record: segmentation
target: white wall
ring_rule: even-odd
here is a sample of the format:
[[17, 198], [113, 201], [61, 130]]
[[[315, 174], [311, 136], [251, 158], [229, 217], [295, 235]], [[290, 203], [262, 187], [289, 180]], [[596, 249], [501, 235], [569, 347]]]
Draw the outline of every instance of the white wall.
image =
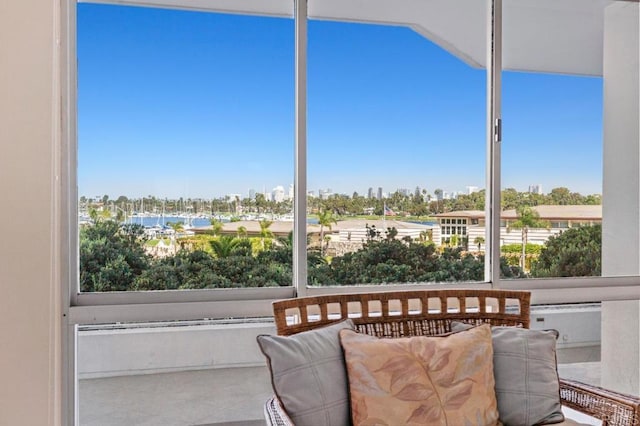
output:
[[0, 301], [0, 338], [2, 342], [0, 353], [0, 425], [61, 425], [60, 400], [60, 366], [61, 348], [59, 332], [61, 315], [58, 285], [55, 281], [53, 208], [55, 200], [53, 190], [54, 144], [57, 140], [59, 116], [55, 107], [57, 70], [54, 32], [57, 25], [58, 2], [49, 0], [0, 1], [0, 201], [0, 287], [2, 294]]
[[[639, 80], [639, 26], [640, 12], [638, 3], [618, 2], [607, 7], [605, 14], [604, 53], [603, 57], [604, 83], [603, 163], [604, 177], [603, 204], [603, 247], [602, 270], [603, 276], [640, 275], [640, 142], [639, 105], [640, 99]], [[602, 386], [633, 394], [640, 394], [640, 301], [625, 301], [621, 302], [603, 302], [602, 307]]]
[[266, 366], [265, 356], [260, 352], [256, 339], [258, 334], [276, 334], [274, 323], [239, 323], [231, 324], [208, 324], [185, 326], [161, 327], [144, 327], [125, 329], [86, 330], [78, 332], [78, 353], [77, 358], [79, 379], [146, 374], [218, 368], [234, 368]]
[[[78, 334], [78, 379], [85, 379], [163, 373], [180, 371], [265, 366], [266, 361], [256, 342], [256, 336], [260, 334], [275, 334], [274, 322], [239, 322], [231, 323], [217, 322], [184, 326], [143, 326], [132, 328], [103, 328], [80, 330]], [[600, 304], [571, 306], [534, 306], [531, 313], [531, 329], [556, 329], [561, 334], [557, 344], [559, 361], [565, 359], [569, 362], [582, 362], [586, 359], [572, 357], [571, 349], [582, 348], [600, 348]]]

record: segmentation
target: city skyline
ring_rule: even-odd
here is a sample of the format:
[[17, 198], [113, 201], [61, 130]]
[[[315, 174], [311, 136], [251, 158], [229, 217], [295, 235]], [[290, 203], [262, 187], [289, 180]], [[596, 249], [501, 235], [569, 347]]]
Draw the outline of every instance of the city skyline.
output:
[[[78, 7], [78, 193], [141, 196], [150, 194], [172, 198], [213, 198], [283, 185], [286, 189], [293, 180], [294, 148], [294, 125], [293, 20], [286, 19], [81, 3]], [[335, 193], [366, 195], [373, 181], [386, 188], [415, 188], [416, 184], [430, 190], [463, 191], [468, 186], [485, 187], [485, 70], [474, 69], [408, 28], [310, 20], [308, 51], [308, 137], [307, 191], [331, 187]], [[602, 80], [595, 78], [503, 72], [503, 109], [502, 186], [524, 191], [534, 182], [545, 188], [565, 187], [583, 194], [602, 193]]]
[[[481, 188], [473, 186], [469, 186], [463, 191], [452, 191], [442, 188], [436, 188], [432, 190], [418, 186], [412, 188], [398, 188], [384, 192], [382, 187], [369, 187], [366, 192], [353, 191], [342, 193], [335, 192], [330, 188], [323, 188], [307, 191], [307, 197], [325, 198], [330, 196], [337, 195], [352, 197], [355, 192], [361, 197], [379, 199], [388, 198], [397, 192], [405, 196], [410, 196], [414, 194], [416, 189], [419, 189], [421, 194], [429, 196], [433, 200], [437, 198], [436, 191], [442, 190], [442, 199], [446, 199], [455, 198], [460, 195], [469, 195], [476, 192], [484, 191], [485, 188]], [[132, 196], [125, 193], [113, 194], [80, 194], [80, 197], [96, 200], [102, 199], [106, 195], [111, 200], [115, 200], [122, 196], [132, 199], [137, 199], [154, 197], [158, 199], [179, 200], [179, 199], [206, 200], [221, 199], [228, 198], [233, 199], [237, 196], [240, 200], [247, 199], [255, 199], [256, 194], [264, 194], [266, 199], [272, 201], [285, 201], [293, 199], [293, 183], [286, 192], [283, 185], [278, 185], [270, 190], [260, 191], [250, 187], [244, 194], [236, 193], [230, 193], [214, 197], [162, 197], [151, 194]], [[529, 193], [539, 195], [550, 195], [552, 190], [562, 187], [551, 188], [545, 192], [540, 184], [530, 184], [527, 190], [519, 190], [515, 188], [508, 188], [513, 189], [520, 193]], [[584, 196], [593, 195], [602, 195], [599, 193], [583, 193], [567, 188], [572, 193], [577, 193]], [[273, 195], [274, 193], [281, 191], [283, 195], [281, 199]]]

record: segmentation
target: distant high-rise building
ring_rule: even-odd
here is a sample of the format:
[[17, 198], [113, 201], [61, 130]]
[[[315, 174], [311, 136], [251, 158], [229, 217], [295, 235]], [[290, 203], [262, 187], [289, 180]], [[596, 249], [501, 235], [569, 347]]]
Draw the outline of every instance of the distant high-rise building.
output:
[[255, 199], [255, 195], [256, 193], [255, 189], [249, 189], [248, 194], [248, 196], [250, 200], [254, 200]]
[[409, 190], [406, 188], [398, 188], [397, 191], [400, 194], [404, 196], [407, 196], [409, 194]]
[[367, 197], [370, 199], [372, 199], [374, 196], [373, 188], [369, 186], [368, 191]]
[[331, 188], [326, 188], [328, 189], [322, 189], [318, 190], [318, 192], [319, 198], [324, 199], [326, 199], [332, 195], [333, 195]]
[[285, 192], [283, 186], [279, 185], [272, 189], [272, 200], [276, 202], [280, 202], [284, 201], [285, 197]]
[[377, 199], [381, 199], [383, 198], [382, 187], [378, 187], [377, 192]]
[[289, 200], [293, 200], [294, 198], [294, 185], [292, 184], [290, 184], [288, 194], [288, 198]]
[[476, 186], [467, 186], [467, 194], [471, 194], [479, 191], [479, 188]]
[[528, 192], [531, 193], [540, 195], [543, 193], [542, 190], [542, 185], [540, 184], [532, 184], [534, 185], [530, 185], [529, 188]]

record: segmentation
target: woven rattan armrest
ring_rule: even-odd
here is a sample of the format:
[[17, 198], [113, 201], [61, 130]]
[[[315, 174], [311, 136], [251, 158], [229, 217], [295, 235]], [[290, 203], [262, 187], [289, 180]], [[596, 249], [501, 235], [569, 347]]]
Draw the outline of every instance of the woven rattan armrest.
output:
[[[602, 426], [640, 426], [640, 398], [615, 392], [583, 383], [569, 380], [560, 379], [560, 392], [563, 405], [585, 414], [603, 420]], [[295, 426], [289, 418], [275, 395], [265, 403], [265, 412], [268, 424], [272, 426]]]
[[560, 379], [560, 391], [562, 404], [567, 407], [599, 419], [603, 421], [602, 426], [640, 426], [640, 398], [616, 392], [579, 382], [565, 379]]
[[294, 426], [293, 422], [288, 416], [284, 410], [277, 397], [273, 396], [267, 400], [265, 404], [264, 411], [266, 422], [268, 426]]

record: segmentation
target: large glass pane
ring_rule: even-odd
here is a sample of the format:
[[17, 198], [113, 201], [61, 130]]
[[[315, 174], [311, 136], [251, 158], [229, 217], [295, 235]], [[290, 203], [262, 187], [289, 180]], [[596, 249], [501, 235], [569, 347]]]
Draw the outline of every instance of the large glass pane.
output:
[[[637, 152], [618, 135], [614, 137], [606, 131], [608, 120], [626, 107], [619, 104], [625, 97], [606, 95], [607, 75], [620, 66], [613, 61], [606, 63], [605, 58], [616, 58], [606, 46], [605, 39], [612, 36], [611, 29], [619, 26], [607, 19], [607, 9], [617, 2], [560, 4], [548, 2], [504, 0], [504, 33], [502, 111], [503, 121], [502, 172], [501, 251], [512, 267], [521, 269], [525, 278], [558, 278], [624, 275], [637, 275], [636, 262], [612, 253], [628, 251], [627, 240], [633, 231], [618, 218], [627, 208], [625, 204], [636, 186], [618, 171], [625, 170], [624, 158], [633, 158], [637, 168]], [[607, 361], [605, 354], [618, 350], [619, 344], [608, 348], [604, 324], [616, 322], [612, 319], [604, 320], [604, 311], [599, 303], [577, 305], [537, 306], [532, 307], [532, 324], [534, 328], [551, 328], [559, 331], [558, 358], [560, 375], [599, 385], [605, 384], [605, 370], [621, 368]], [[611, 334], [638, 333], [623, 326]], [[607, 250], [612, 261], [605, 268]], [[619, 58], [626, 64], [629, 58]]]
[[[352, 15], [347, 2], [339, 20], [322, 8], [320, 2], [310, 2], [309, 10], [323, 16], [309, 21], [308, 78], [308, 159], [309, 285], [336, 285], [460, 281], [484, 281], [484, 270], [486, 70], [481, 67], [485, 60], [486, 14], [484, 2], [469, 2], [467, 9], [447, 4], [420, 3], [409, 8], [394, 4], [395, 15], [379, 6], [368, 9], [366, 17]], [[461, 29], [461, 22], [446, 20], [454, 9], [472, 24]], [[410, 21], [395, 22], [393, 17], [402, 16]], [[467, 32], [469, 37], [458, 37], [458, 31]]]
[[[593, 3], [504, 0], [504, 43], [503, 110], [504, 123], [502, 180], [503, 250], [509, 252], [510, 260], [532, 278], [637, 276], [640, 272], [638, 250], [638, 100], [638, 4], [633, 2], [613, 1]], [[637, 302], [605, 302], [595, 305], [538, 307], [541, 317], [535, 320], [543, 327], [556, 328], [561, 335], [557, 345], [574, 351], [570, 357], [558, 357], [561, 363], [581, 363], [559, 369], [562, 377], [577, 377], [581, 373], [585, 381], [627, 392], [637, 393], [637, 383], [632, 385], [628, 377], [637, 377], [638, 308]], [[592, 282], [612, 286], [620, 282], [603, 278]], [[580, 292], [581, 297], [591, 297], [590, 291]]]
[[77, 7], [78, 95], [78, 171], [80, 230], [80, 291], [87, 292], [236, 287], [291, 286], [291, 250], [286, 237], [292, 228], [290, 184], [293, 180], [293, 79], [294, 35], [293, 19], [83, 3]]
[[501, 252], [511, 266], [522, 270], [522, 278], [601, 276], [601, 256], [603, 173], [603, 132], [602, 33], [595, 34], [594, 28], [586, 29], [583, 20], [586, 15], [595, 22], [602, 17], [603, 8], [585, 4], [558, 8], [550, 3], [504, 1], [504, 64], [502, 100], [503, 133], [502, 156]]

